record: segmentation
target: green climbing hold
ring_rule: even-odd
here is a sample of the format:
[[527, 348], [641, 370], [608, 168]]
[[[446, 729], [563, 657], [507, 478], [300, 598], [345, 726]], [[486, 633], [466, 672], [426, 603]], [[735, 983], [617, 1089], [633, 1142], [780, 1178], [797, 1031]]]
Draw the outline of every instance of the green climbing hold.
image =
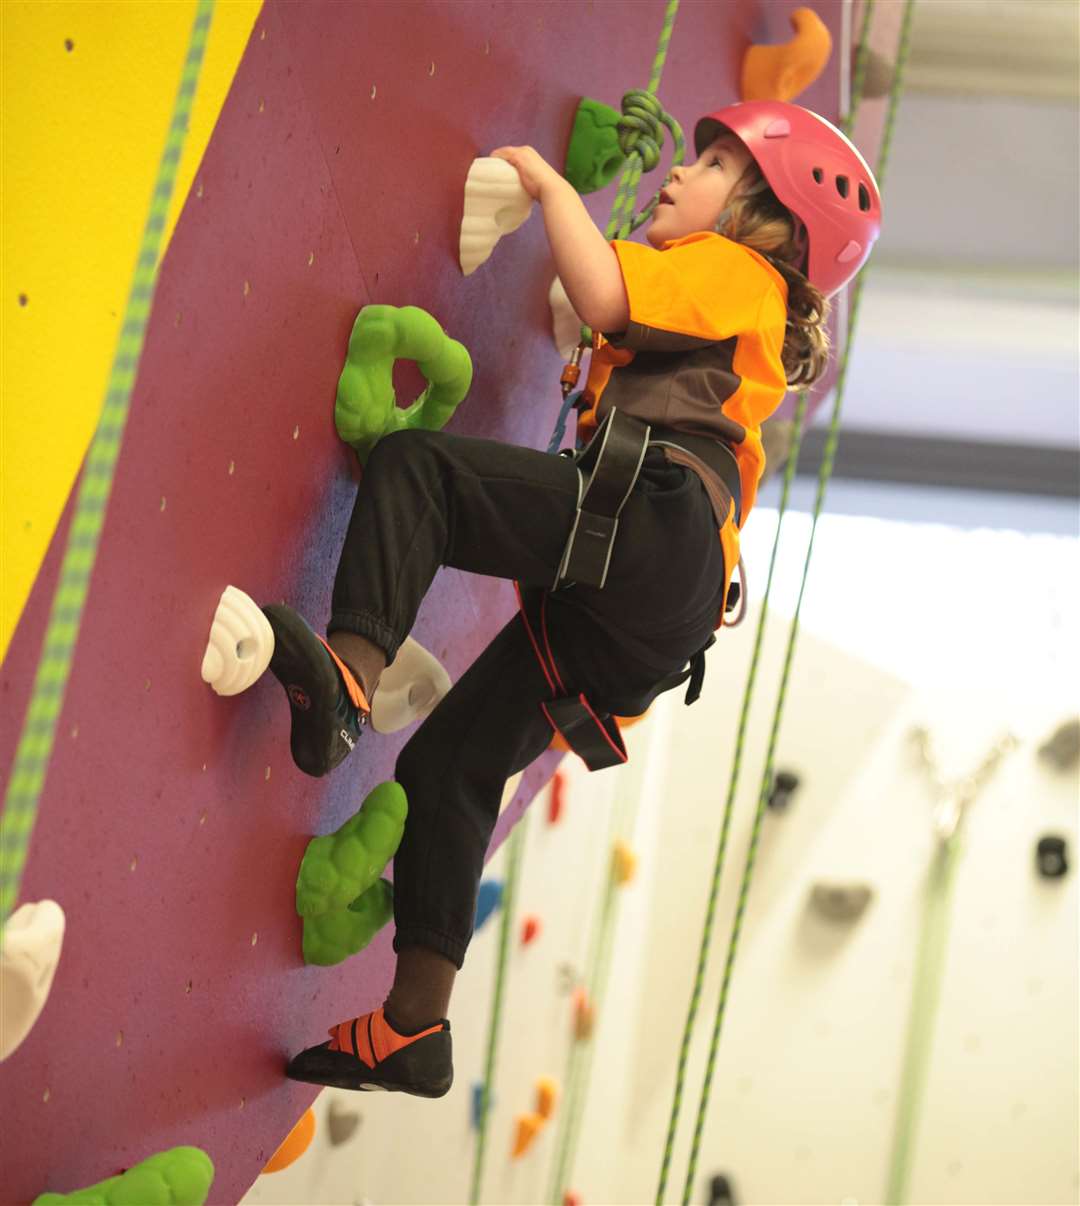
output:
[[359, 811], [333, 834], [311, 839], [302, 861], [296, 883], [296, 911], [303, 919], [303, 953], [305, 962], [326, 965], [337, 963], [366, 946], [392, 915], [392, 884], [379, 878], [400, 844], [408, 809], [404, 789], [394, 780], [377, 785], [366, 797]]
[[400, 784], [391, 780], [378, 785], [366, 797], [360, 809], [333, 834], [312, 839], [309, 843], [301, 864], [296, 883], [296, 910], [301, 917], [313, 917], [348, 906], [376, 882], [400, 843], [408, 810], [405, 792]]
[[334, 965], [365, 948], [393, 915], [393, 886], [387, 879], [380, 879], [344, 909], [333, 910], [319, 916], [305, 918], [303, 924], [303, 954], [305, 963], [325, 966]]
[[152, 1156], [121, 1174], [107, 1179], [93, 1186], [66, 1194], [46, 1192], [35, 1197], [32, 1206], [156, 1206], [204, 1206], [214, 1177], [214, 1166], [209, 1156], [198, 1147], [179, 1146]]
[[582, 98], [575, 114], [571, 138], [567, 152], [564, 175], [579, 193], [586, 194], [603, 188], [614, 178], [623, 165], [625, 157], [619, 143], [620, 112], [603, 103], [587, 98]]
[[[354, 449], [363, 464], [380, 437], [405, 428], [442, 429], [471, 387], [473, 368], [469, 353], [463, 344], [450, 338], [431, 315], [415, 306], [368, 305], [361, 309], [353, 325], [346, 361], [339, 379], [335, 408], [335, 420], [339, 436]], [[398, 408], [393, 383], [393, 364], [398, 359], [414, 360], [429, 384], [412, 405]]]

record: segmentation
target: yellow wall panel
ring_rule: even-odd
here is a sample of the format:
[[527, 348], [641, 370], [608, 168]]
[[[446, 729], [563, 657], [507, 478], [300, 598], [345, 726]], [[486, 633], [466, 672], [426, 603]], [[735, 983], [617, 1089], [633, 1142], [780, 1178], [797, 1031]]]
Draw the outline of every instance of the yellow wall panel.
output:
[[[0, 264], [0, 389], [0, 658], [7, 648], [95, 428], [195, 13], [195, 1], [72, 3], [2, 0], [0, 7], [2, 178], [2, 260]], [[189, 190], [261, 6], [260, 0], [217, 0], [163, 249]]]

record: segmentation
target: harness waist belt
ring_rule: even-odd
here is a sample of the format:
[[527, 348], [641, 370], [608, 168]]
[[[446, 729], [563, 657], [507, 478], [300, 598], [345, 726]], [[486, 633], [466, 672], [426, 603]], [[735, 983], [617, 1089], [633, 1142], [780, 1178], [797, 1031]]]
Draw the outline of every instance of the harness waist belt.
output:
[[605, 583], [621, 511], [633, 489], [649, 447], [680, 449], [704, 463], [725, 485], [735, 505], [736, 524], [741, 524], [741, 481], [737, 461], [731, 449], [719, 440], [646, 424], [613, 408], [605, 417], [587, 446], [573, 456], [580, 475], [580, 493], [576, 514], [552, 589], [568, 581], [602, 589]]
[[695, 435], [669, 428], [652, 426], [649, 441], [651, 447], [656, 445], [680, 448], [701, 460], [717, 475], [727, 488], [735, 504], [736, 525], [741, 525], [742, 519], [741, 496], [741, 479], [737, 461], [734, 454], [728, 445], [717, 439]]

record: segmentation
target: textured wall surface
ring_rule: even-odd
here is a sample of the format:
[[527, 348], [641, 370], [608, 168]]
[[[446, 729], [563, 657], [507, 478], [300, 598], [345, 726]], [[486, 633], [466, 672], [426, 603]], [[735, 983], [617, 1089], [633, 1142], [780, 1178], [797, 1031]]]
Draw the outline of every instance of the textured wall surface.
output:
[[[369, 302], [423, 306], [472, 351], [476, 378], [450, 429], [545, 447], [558, 408], [561, 361], [552, 346], [546, 298], [553, 271], [539, 215], [498, 247], [491, 261], [466, 281], [456, 263], [464, 179], [472, 159], [503, 143], [530, 143], [558, 167], [581, 94], [617, 105], [624, 90], [646, 85], [665, 11], [661, 0], [636, 3], [267, 4], [257, 22], [165, 258], [100, 552], [19, 900], [57, 899], [68, 914], [65, 946], [48, 1005], [28, 1039], [0, 1069], [3, 1185], [11, 1202], [93, 1183], [177, 1143], [203, 1146], [218, 1167], [211, 1201], [237, 1201], [317, 1092], [282, 1078], [286, 1055], [321, 1038], [329, 1023], [381, 1001], [393, 970], [388, 930], [362, 955], [333, 970], [303, 966], [292, 885], [308, 837], [335, 829], [392, 770], [404, 737], [369, 736], [345, 769], [323, 782], [303, 778], [289, 759], [287, 706], [271, 678], [236, 699], [218, 699], [199, 679], [199, 664], [219, 592], [230, 582], [262, 601], [286, 598], [319, 625], [326, 621], [331, 580], [354, 492], [353, 458], [334, 433], [331, 403], [355, 312]], [[683, 3], [660, 90], [667, 108], [688, 128], [700, 113], [734, 99], [740, 57], [749, 40], [786, 40], [789, 3]], [[514, 609], [510, 585], [443, 571], [425, 603], [414, 633], [457, 677]], [[9, 767], [70, 517], [69, 506], [48, 552], [4, 664], [3, 764]], [[499, 825], [496, 847], [551, 770], [550, 754], [532, 768]], [[801, 100], [836, 119], [837, 61]], [[588, 199], [593, 216], [606, 225], [615, 189]], [[411, 400], [419, 375], [401, 365], [402, 401]], [[840, 1], [816, 5], [838, 35]]]
[[[4, 656], [65, 504], [97, 421], [196, 8], [195, 1], [113, 3], [7, 0], [0, 11], [0, 135], [2, 210], [0, 273], [0, 376], [5, 404], [0, 415], [0, 535], [5, 568], [0, 583], [0, 657]], [[162, 246], [166, 248], [262, 4], [257, 0], [232, 0], [215, 8]]]

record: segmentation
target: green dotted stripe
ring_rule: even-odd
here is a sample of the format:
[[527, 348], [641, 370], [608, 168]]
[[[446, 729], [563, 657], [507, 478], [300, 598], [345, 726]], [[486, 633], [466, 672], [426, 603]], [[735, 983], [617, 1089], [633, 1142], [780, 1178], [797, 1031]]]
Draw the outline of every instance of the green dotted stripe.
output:
[[213, 8], [213, 0], [199, 0], [173, 113], [159, 169], [100, 418], [86, 460], [76, 498], [75, 509], [30, 700], [6, 792], [0, 828], [0, 932], [16, 902], [71, 667], [127, 417], [131, 393], [144, 341], [164, 227], [201, 67]]
[[[758, 798], [757, 807], [715, 1019], [682, 1200], [685, 1206], [691, 1199], [717, 1053], [737, 950], [754, 868], [761, 826], [773, 778], [775, 753], [798, 632], [799, 620], [813, 549], [817, 525], [834, 462], [847, 375], [866, 274], [864, 269], [854, 284], [847, 342], [840, 366], [834, 394], [834, 406], [819, 475], [811, 528], [798, 600], [791, 625], [774, 718]], [[879, 184], [883, 189], [909, 46], [915, 0], [906, 0], [877, 173]], [[872, 6], [872, 0], [867, 7], [859, 45], [855, 80], [860, 91], [865, 77], [865, 59]], [[854, 96], [852, 113], [845, 124], [846, 132], [850, 133], [859, 99], [857, 90]], [[792, 453], [790, 470], [798, 454], [797, 444]], [[703, 945], [702, 956], [707, 955], [707, 945]], [[761, 622], [763, 626], [767, 591]], [[749, 705], [749, 695], [744, 704], [744, 711]], [[781, 535], [778, 522], [777, 541]]]
[[495, 1079], [497, 1051], [511, 936], [515, 921], [515, 902], [525, 835], [530, 813], [526, 811], [509, 836], [508, 865], [503, 899], [501, 905], [500, 941], [492, 1005], [492, 1020], [489, 1028], [485, 1075], [482, 1093], [470, 1199], [472, 1206], [479, 1204], [486, 1148], [488, 1125], [491, 1109], [491, 1097]]

